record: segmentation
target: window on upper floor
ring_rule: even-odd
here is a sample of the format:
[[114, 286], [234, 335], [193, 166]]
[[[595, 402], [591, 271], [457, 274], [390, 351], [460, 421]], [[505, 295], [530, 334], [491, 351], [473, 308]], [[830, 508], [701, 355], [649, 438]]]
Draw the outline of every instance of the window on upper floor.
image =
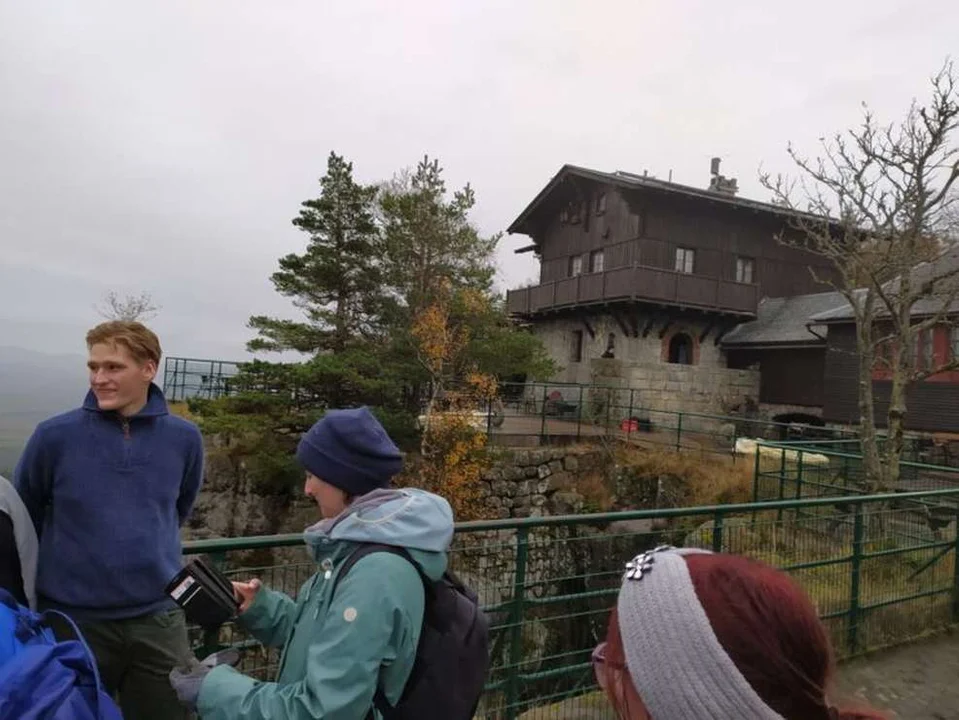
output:
[[690, 274], [694, 273], [695, 260], [695, 253], [693, 249], [677, 247], [675, 254], [675, 271]]
[[580, 275], [583, 273], [583, 255], [574, 255], [569, 258], [568, 265], [568, 277], [572, 277]]
[[578, 363], [582, 361], [583, 351], [583, 331], [579, 330], [576, 330], [571, 332], [570, 355], [570, 362]]
[[736, 282], [753, 284], [755, 276], [755, 262], [753, 258], [743, 257], [738, 257], [736, 261]]
[[601, 249], [590, 253], [589, 260], [589, 271], [592, 273], [599, 273], [604, 271], [604, 253]]

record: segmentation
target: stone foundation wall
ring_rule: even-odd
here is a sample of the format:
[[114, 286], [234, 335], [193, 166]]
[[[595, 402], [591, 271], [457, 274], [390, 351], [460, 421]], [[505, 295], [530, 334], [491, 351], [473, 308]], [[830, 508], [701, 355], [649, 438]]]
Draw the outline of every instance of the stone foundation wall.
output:
[[582, 512], [587, 499], [578, 491], [576, 480], [592, 472], [603, 473], [604, 456], [600, 450], [576, 448], [544, 448], [531, 450], [518, 450], [504, 453], [500, 461], [483, 474], [480, 492], [485, 508], [484, 516], [493, 519], [536, 517]]
[[[591, 337], [583, 320], [561, 319], [537, 323], [533, 330], [543, 341], [548, 352], [561, 368], [552, 380], [556, 382], [606, 386], [624, 390], [633, 388], [633, 406], [655, 411], [715, 414], [727, 414], [729, 408], [743, 403], [748, 398], [756, 402], [759, 396], [760, 376], [758, 370], [735, 370], [727, 368], [725, 355], [712, 338], [715, 330], [696, 320], [676, 321], [664, 329], [661, 320], [645, 334], [640, 332], [638, 338], [627, 335], [613, 317], [594, 313], [586, 318], [594, 333]], [[678, 334], [686, 334], [692, 343], [692, 365], [669, 363], [669, 341]], [[612, 403], [616, 407], [610, 418], [618, 421], [629, 416], [630, 393], [624, 392], [616, 395]], [[571, 357], [573, 331], [583, 331], [582, 360], [574, 363]], [[589, 403], [594, 406], [604, 403], [594, 391]], [[611, 335], [613, 339], [612, 357], [604, 357]], [[576, 399], [565, 396], [576, 391], [557, 387], [567, 400]]]
[[[484, 516], [489, 519], [521, 518], [582, 512], [589, 502], [577, 491], [577, 479], [591, 473], [603, 473], [606, 456], [601, 449], [576, 446], [525, 450], [504, 450], [498, 453], [497, 462], [482, 476], [480, 495], [484, 504]], [[316, 504], [298, 492], [291, 496], [261, 494], [252, 484], [246, 472], [245, 464], [224, 454], [215, 442], [208, 442], [208, 455], [205, 482], [188, 525], [183, 532], [184, 539], [199, 539], [297, 533], [318, 520]]]

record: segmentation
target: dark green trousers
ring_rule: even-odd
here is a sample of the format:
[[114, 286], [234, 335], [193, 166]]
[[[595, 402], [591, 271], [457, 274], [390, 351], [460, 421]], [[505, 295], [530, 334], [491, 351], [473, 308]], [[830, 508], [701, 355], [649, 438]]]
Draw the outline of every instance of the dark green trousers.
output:
[[78, 624], [97, 661], [101, 678], [107, 692], [115, 697], [121, 709], [124, 720], [188, 720], [193, 716], [179, 702], [169, 682], [169, 672], [177, 665], [181, 665], [191, 654], [184, 615], [180, 609], [141, 617], [121, 620], [86, 622]]

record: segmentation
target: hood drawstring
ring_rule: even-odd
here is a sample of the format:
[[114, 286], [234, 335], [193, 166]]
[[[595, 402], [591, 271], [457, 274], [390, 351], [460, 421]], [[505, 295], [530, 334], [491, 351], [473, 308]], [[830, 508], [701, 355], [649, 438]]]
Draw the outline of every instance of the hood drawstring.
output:
[[[320, 564], [320, 568], [323, 572], [323, 580], [324, 584], [331, 579], [334, 566], [333, 561], [327, 557], [322, 560]], [[317, 603], [314, 612], [314, 619], [318, 618], [320, 607], [320, 603]], [[315, 585], [315, 579], [314, 581], [314, 587]], [[312, 592], [312, 585], [311, 590]]]

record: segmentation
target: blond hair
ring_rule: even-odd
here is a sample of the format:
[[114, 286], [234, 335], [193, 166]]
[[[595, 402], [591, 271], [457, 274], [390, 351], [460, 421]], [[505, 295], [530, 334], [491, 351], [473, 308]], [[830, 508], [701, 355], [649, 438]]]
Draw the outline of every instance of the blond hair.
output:
[[156, 334], [140, 322], [132, 321], [115, 320], [102, 323], [87, 332], [86, 341], [88, 348], [96, 344], [109, 344], [124, 347], [141, 364], [151, 361], [158, 366], [162, 353], [159, 340]]

